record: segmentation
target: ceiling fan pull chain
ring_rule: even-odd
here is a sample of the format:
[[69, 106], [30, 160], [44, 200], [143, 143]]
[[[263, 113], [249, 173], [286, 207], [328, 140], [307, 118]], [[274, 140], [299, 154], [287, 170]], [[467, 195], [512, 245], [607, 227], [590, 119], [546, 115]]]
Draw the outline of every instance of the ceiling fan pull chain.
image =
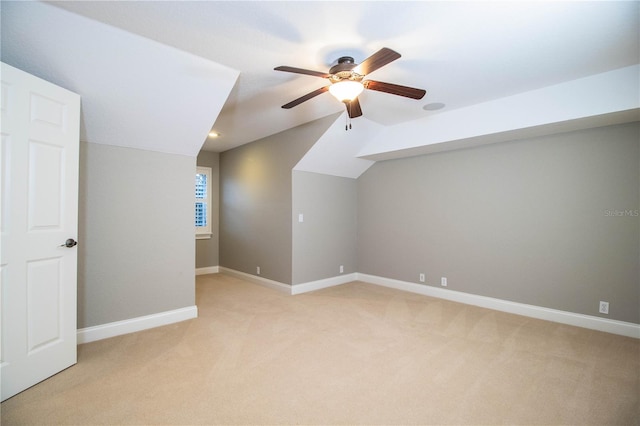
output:
[[348, 105], [349, 110], [348, 113], [348, 117], [349, 129], [352, 129], [352, 102], [354, 101], [350, 101]]
[[345, 118], [345, 131], [347, 131], [352, 128], [351, 121], [351, 114], [352, 116], [351, 107], [351, 102], [349, 101], [350, 102], [345, 101], [345, 103], [347, 111], [347, 115]]
[[347, 103], [346, 105], [347, 111], [347, 116], [345, 118], [345, 131], [348, 131], [348, 123], [350, 114], [349, 107], [350, 109], [350, 104]]

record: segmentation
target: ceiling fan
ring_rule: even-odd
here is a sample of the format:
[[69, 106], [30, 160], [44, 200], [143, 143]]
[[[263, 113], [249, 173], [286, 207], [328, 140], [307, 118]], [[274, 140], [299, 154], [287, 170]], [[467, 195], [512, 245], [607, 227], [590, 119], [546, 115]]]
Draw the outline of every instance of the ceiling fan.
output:
[[354, 58], [347, 56], [339, 58], [336, 65], [330, 68], [328, 73], [309, 70], [286, 66], [278, 66], [273, 70], [309, 75], [328, 79], [331, 84], [320, 88], [294, 100], [282, 106], [282, 108], [289, 109], [327, 91], [346, 104], [348, 114], [351, 119], [362, 115], [361, 107], [357, 96], [365, 89], [372, 90], [415, 99], [421, 99], [426, 94], [426, 90], [371, 80], [363, 80], [368, 74], [401, 57], [399, 53], [385, 47], [372, 55], [359, 64], [354, 63]]

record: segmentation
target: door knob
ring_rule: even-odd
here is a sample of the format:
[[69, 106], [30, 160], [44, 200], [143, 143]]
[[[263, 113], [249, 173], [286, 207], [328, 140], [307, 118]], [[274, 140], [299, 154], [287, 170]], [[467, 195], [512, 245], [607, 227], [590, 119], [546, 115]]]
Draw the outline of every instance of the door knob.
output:
[[65, 244], [64, 244], [59, 247], [65, 247], [69, 248], [73, 247], [77, 245], [77, 241], [71, 238], [66, 240]]

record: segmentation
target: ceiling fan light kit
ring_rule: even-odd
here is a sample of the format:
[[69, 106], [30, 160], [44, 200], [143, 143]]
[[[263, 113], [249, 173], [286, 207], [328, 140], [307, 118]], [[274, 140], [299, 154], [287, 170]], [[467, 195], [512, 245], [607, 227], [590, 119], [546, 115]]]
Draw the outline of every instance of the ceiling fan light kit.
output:
[[349, 80], [343, 80], [345, 81], [340, 81], [329, 86], [329, 92], [337, 99], [342, 102], [350, 102], [354, 100], [364, 90], [364, 86], [360, 82]]
[[282, 106], [282, 108], [288, 109], [328, 91], [337, 99], [345, 104], [349, 118], [355, 118], [361, 116], [362, 112], [358, 98], [364, 89], [372, 90], [410, 98], [415, 99], [422, 99], [426, 93], [426, 90], [388, 83], [364, 79], [368, 74], [401, 57], [399, 53], [384, 47], [357, 65], [352, 57], [346, 56], [339, 58], [336, 64], [326, 73], [287, 66], [278, 66], [274, 70], [308, 75], [328, 79], [331, 84], [320, 88]]

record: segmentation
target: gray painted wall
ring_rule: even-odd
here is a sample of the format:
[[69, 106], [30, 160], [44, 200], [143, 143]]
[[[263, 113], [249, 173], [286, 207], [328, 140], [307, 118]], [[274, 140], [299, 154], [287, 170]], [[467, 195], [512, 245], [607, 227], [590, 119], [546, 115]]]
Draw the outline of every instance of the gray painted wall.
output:
[[639, 272], [640, 246], [640, 176], [639, 123], [633, 123], [398, 160], [377, 163], [358, 179], [358, 242], [359, 272], [418, 283], [419, 273], [426, 273], [427, 285], [440, 285], [440, 276], [448, 277], [448, 289], [578, 313], [598, 316], [598, 301], [610, 301], [610, 319], [640, 323], [640, 277]]
[[214, 267], [219, 265], [219, 160], [220, 154], [215, 152], [202, 151], [198, 154], [197, 161], [197, 166], [210, 167], [212, 170], [211, 181], [211, 198], [212, 206], [211, 215], [212, 233], [211, 238], [196, 240], [196, 268]]
[[220, 266], [255, 275], [257, 266], [261, 267], [261, 277], [288, 284], [292, 284], [292, 169], [307, 151], [336, 119], [336, 114], [262, 139], [222, 153], [220, 159]]
[[[357, 183], [355, 179], [298, 171], [293, 171], [293, 284], [297, 284], [324, 279], [340, 275], [339, 266], [344, 265], [344, 274], [357, 272]], [[303, 214], [303, 222], [299, 222], [299, 214]]]
[[195, 305], [193, 198], [195, 158], [98, 144], [80, 143], [79, 227], [78, 264], [78, 329]]

